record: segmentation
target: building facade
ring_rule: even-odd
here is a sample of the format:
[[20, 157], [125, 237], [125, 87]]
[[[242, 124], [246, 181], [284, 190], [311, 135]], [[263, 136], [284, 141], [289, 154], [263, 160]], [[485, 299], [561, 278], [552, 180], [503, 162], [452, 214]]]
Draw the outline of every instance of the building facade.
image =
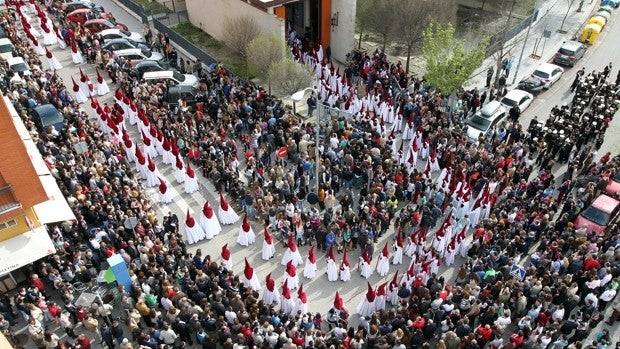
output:
[[354, 47], [356, 0], [186, 0], [189, 19], [193, 25], [200, 28], [218, 40], [223, 41], [224, 35], [223, 23], [227, 18], [234, 19], [235, 17], [248, 16], [254, 17], [264, 33], [270, 32], [278, 34], [285, 40], [291, 28], [307, 42], [312, 43], [320, 43], [323, 47], [324, 51], [337, 61], [342, 62], [346, 61], [346, 56]]

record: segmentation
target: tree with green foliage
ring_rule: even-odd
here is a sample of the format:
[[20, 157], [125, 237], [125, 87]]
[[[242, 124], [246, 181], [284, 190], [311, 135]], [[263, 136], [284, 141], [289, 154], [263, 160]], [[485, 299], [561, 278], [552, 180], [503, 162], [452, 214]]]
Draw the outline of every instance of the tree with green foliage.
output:
[[313, 76], [312, 72], [308, 66], [296, 62], [290, 58], [284, 58], [284, 59], [273, 64], [270, 68], [268, 74], [270, 82], [276, 95], [284, 96], [285, 95], [290, 95], [305, 88], [312, 85]]
[[424, 32], [423, 41], [423, 53], [426, 63], [426, 70], [425, 79], [431, 85], [446, 95], [456, 92], [470, 76], [481, 64], [485, 57], [485, 53], [489, 38], [485, 37], [479, 45], [469, 51], [465, 50], [463, 40], [459, 40], [454, 37], [455, 30], [451, 23], [442, 25], [431, 22]]
[[257, 37], [248, 43], [246, 50], [246, 61], [250, 75], [268, 81], [269, 73], [268, 75], [269, 70], [273, 64], [284, 59], [286, 55], [286, 47], [283, 38], [275, 34], [262, 34]]

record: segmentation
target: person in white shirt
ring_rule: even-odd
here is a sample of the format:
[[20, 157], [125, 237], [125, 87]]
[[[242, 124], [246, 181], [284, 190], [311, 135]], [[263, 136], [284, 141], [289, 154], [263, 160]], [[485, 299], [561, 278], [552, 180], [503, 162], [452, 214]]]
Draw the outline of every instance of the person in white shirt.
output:
[[613, 301], [616, 295], [617, 291], [609, 287], [599, 296], [599, 303], [598, 307], [599, 311], [603, 312], [609, 302]]
[[499, 331], [502, 333], [511, 322], [510, 313], [509, 311], [505, 310], [503, 315], [497, 319], [494, 323]]
[[160, 334], [160, 338], [163, 342], [165, 344], [169, 345], [173, 345], [175, 342], [177, 338], [177, 334], [168, 326], [170, 325], [165, 324], [163, 329], [161, 330]]
[[605, 287], [612, 279], [612, 275], [608, 270], [605, 275], [601, 278], [600, 283], [600, 287]]
[[563, 306], [564, 305], [559, 305], [552, 314], [551, 317], [554, 322], [559, 321], [557, 322], [562, 321], [565, 314], [565, 310]]
[[598, 276], [594, 276], [593, 279], [587, 282], [586, 281], [586, 285], [590, 290], [594, 290], [600, 287], [601, 282]]
[[584, 303], [588, 304], [588, 302], [591, 302], [593, 307], [598, 307], [598, 299], [596, 295], [594, 293], [590, 292], [589, 295], [588, 293], [584, 299]]
[[171, 300], [167, 297], [162, 297], [160, 302], [163, 308], [167, 311], [174, 306]]
[[225, 315], [224, 313], [227, 322], [232, 325], [235, 321], [237, 318], [237, 314], [233, 311], [231, 307], [230, 307], [225, 311]]

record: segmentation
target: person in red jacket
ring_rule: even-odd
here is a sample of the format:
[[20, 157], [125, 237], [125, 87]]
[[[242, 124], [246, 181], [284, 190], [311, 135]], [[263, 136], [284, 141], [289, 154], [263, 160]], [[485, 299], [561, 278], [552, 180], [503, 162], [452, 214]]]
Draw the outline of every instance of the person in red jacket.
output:
[[588, 256], [584, 261], [584, 269], [585, 271], [594, 270], [592, 269], [597, 270], [601, 268], [600, 262], [592, 257], [593, 256]]
[[484, 343], [487, 343], [491, 338], [493, 334], [493, 330], [491, 329], [490, 325], [486, 324], [488, 325], [478, 327], [476, 331], [480, 338]]
[[91, 349], [91, 343], [88, 337], [83, 334], [79, 334], [78, 338], [77, 339], [76, 344], [79, 345], [79, 349]]
[[45, 285], [42, 280], [41, 280], [37, 274], [33, 274], [31, 277], [30, 282], [32, 286], [36, 287], [39, 291], [39, 292], [44, 293], [45, 289]]

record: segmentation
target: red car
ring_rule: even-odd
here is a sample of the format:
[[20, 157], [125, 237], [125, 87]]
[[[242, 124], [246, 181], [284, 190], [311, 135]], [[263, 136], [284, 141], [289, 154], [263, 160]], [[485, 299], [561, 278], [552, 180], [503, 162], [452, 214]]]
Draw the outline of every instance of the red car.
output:
[[97, 33], [102, 30], [107, 29], [121, 29], [127, 31], [128, 29], [126, 25], [121, 23], [114, 22], [113, 20], [99, 19], [93, 19], [85, 22], [84, 27], [92, 33]]
[[602, 234], [608, 225], [616, 220], [617, 217], [620, 210], [620, 201], [605, 194], [602, 194], [594, 200], [590, 206], [582, 210], [574, 222], [575, 228], [578, 229], [585, 227], [588, 233], [598, 234]]
[[113, 19], [113, 15], [108, 12], [100, 12], [94, 11], [90, 9], [77, 9], [67, 14], [66, 18], [71, 21], [77, 23], [82, 24], [91, 19]]

